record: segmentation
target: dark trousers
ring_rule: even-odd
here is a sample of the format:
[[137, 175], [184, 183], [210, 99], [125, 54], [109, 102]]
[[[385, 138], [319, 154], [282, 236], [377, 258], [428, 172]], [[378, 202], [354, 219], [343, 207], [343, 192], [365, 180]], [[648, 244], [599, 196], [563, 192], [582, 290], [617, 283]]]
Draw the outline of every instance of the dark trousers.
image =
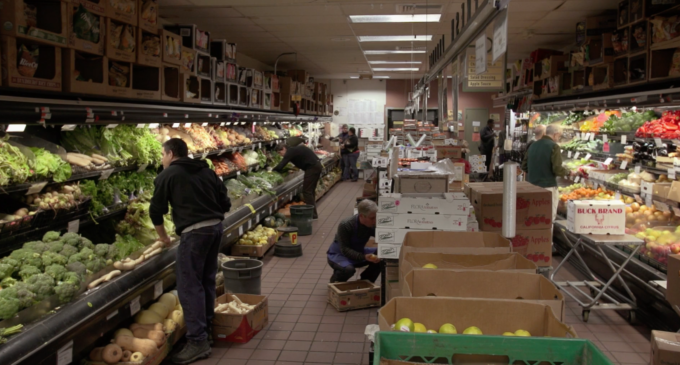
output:
[[183, 308], [185, 322], [187, 327], [187, 332], [186, 336], [188, 340], [199, 342], [207, 339], [208, 325], [214, 317], [214, 310], [217, 263], [217, 257], [222, 236], [222, 223], [216, 225], [193, 230], [187, 233], [182, 234], [176, 260], [177, 286], [180, 302]]
[[344, 177], [345, 172], [348, 167], [346, 158], [347, 154], [341, 152], [340, 167], [341, 165], [342, 173], [341, 177], [342, 176]]
[[486, 156], [486, 161], [485, 161], [487, 169], [488, 174], [490, 175], [493, 173], [491, 165], [492, 161], [493, 153], [493, 148], [489, 148], [484, 150], [489, 150], [484, 152], [486, 152], [485, 158]]
[[316, 206], [315, 191], [323, 169], [322, 165], [318, 164], [317, 166], [310, 168], [305, 171], [303, 182], [303, 199], [306, 205], [310, 205], [314, 206], [314, 218], [318, 217]]
[[331, 283], [338, 282], [346, 282], [356, 274], [356, 268], [368, 266], [360, 275], [360, 280], [367, 280], [374, 283], [377, 279], [381, 272], [380, 264], [373, 263], [366, 261], [359, 264], [350, 265], [343, 267], [336, 263], [328, 259], [329, 264], [334, 271], [330, 281]]
[[350, 180], [350, 177], [353, 181], [357, 181], [358, 179], [357, 161], [360, 153], [351, 153], [349, 154], [343, 155], [343, 161], [345, 161], [346, 168], [345, 169], [342, 176], [343, 180]]

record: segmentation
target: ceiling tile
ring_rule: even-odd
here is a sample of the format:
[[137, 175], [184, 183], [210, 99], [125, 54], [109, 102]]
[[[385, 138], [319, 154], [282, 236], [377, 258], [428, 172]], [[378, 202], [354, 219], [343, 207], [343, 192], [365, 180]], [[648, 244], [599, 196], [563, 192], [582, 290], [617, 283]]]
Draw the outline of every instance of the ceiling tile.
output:
[[160, 6], [160, 16], [164, 18], [172, 17], [201, 18], [234, 18], [243, 17], [243, 15], [236, 10], [230, 7], [172, 7]]

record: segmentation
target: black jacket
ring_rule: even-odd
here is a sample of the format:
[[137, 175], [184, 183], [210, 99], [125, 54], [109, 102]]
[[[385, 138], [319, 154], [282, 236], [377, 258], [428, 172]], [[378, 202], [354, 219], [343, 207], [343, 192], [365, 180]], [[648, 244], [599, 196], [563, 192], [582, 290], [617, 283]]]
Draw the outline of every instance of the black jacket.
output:
[[277, 166], [272, 169], [275, 171], [281, 171], [290, 162], [300, 169], [305, 171], [313, 167], [321, 167], [319, 159], [311, 149], [305, 146], [301, 145], [300, 146], [288, 147], [282, 161]]
[[480, 138], [482, 143], [483, 153], [490, 153], [493, 151], [495, 134], [492, 127], [487, 126], [482, 130]]
[[345, 153], [353, 153], [357, 150], [358, 146], [358, 137], [355, 135], [353, 135], [348, 137], [345, 141], [345, 146], [344, 150], [348, 151]]
[[161, 172], [154, 181], [155, 189], [150, 205], [149, 215], [154, 225], [163, 225], [163, 215], [168, 213], [168, 203], [172, 208], [172, 217], [178, 235], [189, 226], [205, 221], [215, 219], [223, 220], [225, 213], [229, 211], [231, 206], [225, 185], [205, 161], [186, 158], [181, 158], [172, 162], [169, 167]]

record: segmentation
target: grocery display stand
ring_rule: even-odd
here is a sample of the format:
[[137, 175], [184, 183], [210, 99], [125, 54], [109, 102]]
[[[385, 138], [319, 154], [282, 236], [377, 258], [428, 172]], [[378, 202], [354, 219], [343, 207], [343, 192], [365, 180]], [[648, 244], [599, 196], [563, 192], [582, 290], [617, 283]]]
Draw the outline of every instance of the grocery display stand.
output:
[[[620, 275], [644, 243], [644, 241], [630, 235], [617, 236], [601, 235], [573, 235], [567, 231], [567, 224], [565, 220], [555, 221], [555, 228], [561, 232], [570, 248], [568, 252], [560, 263], [550, 275], [550, 279], [554, 284], [578, 303], [583, 308], [582, 315], [583, 321], [587, 322], [591, 310], [628, 310], [630, 322], [635, 321], [636, 297]], [[579, 247], [586, 241], [595, 246], [603, 257], [607, 257], [602, 248], [604, 246], [629, 245], [635, 247], [626, 258], [617, 270], [611, 260], [607, 259], [606, 262], [612, 272], [612, 276], [605, 282], [594, 275], [578, 251]], [[580, 263], [585, 267], [589, 280], [557, 282], [554, 278], [563, 266], [574, 253]], [[623, 295], [611, 286], [617, 279], [621, 286], [625, 289], [627, 296]], [[626, 303], [621, 302], [609, 295], [607, 291], [613, 292], [617, 297], [624, 298]], [[568, 290], [572, 288], [579, 292], [585, 299], [580, 298]], [[613, 303], [601, 303], [599, 299], [603, 297]], [[589, 288], [590, 295], [579, 288]], [[574, 237], [576, 242], [572, 243]]]

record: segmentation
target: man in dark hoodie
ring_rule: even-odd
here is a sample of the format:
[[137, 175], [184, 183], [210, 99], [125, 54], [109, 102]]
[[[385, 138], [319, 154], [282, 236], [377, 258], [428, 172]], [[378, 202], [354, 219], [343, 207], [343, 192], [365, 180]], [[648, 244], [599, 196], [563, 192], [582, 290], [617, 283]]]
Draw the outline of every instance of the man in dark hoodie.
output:
[[215, 285], [217, 266], [217, 257], [223, 231], [222, 222], [231, 205], [225, 185], [205, 161], [188, 158], [188, 147], [182, 139], [172, 139], [163, 143], [162, 159], [164, 169], [155, 180], [155, 190], [150, 206], [149, 215], [161, 240], [167, 245], [171, 242], [163, 225], [163, 215], [168, 213], [170, 204], [177, 235], [181, 237], [176, 259], [177, 287], [180, 302], [184, 310], [184, 316], [187, 327], [187, 343], [182, 351], [173, 356], [171, 361], [177, 364], [187, 364], [211, 356], [212, 327], [211, 323], [214, 315]]

